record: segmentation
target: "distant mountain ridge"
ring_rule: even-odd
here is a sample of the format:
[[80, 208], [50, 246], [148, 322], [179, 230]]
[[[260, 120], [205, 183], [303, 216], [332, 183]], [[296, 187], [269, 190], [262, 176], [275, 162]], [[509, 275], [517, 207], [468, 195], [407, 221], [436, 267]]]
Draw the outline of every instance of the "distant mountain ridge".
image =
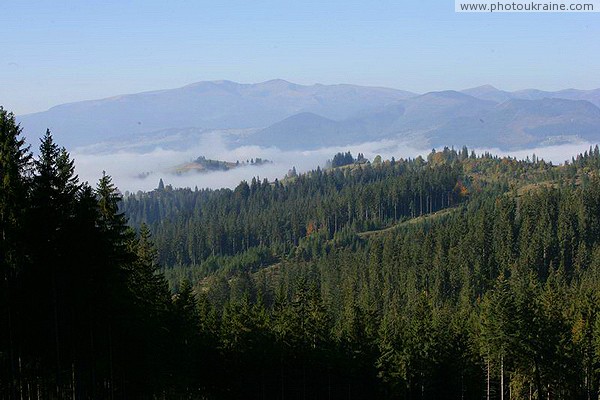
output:
[[514, 149], [581, 141], [600, 142], [600, 109], [589, 101], [546, 98], [534, 100], [510, 99], [500, 103], [489, 100], [483, 100], [460, 92], [444, 91], [430, 93], [401, 101], [380, 111], [361, 118], [353, 118], [339, 122], [323, 119], [316, 115], [297, 114], [265, 129], [245, 139], [247, 143], [255, 143], [266, 146], [270, 144], [285, 149], [314, 149], [325, 146], [342, 145], [393, 138], [415, 140], [433, 147], [456, 145], [460, 146], [497, 147], [503, 149]]
[[43, 112], [19, 116], [19, 120], [26, 132], [32, 135], [41, 135], [47, 127], [54, 131], [56, 138], [70, 146], [87, 145], [117, 136], [128, 136], [175, 128], [230, 129], [262, 128], [295, 114], [305, 112], [312, 112], [332, 119], [343, 119], [359, 112], [374, 110], [398, 100], [414, 96], [414, 93], [394, 89], [343, 85], [297, 85], [280, 79], [256, 84], [242, 84], [230, 81], [200, 82], [175, 89], [155, 91], [60, 105]]
[[478, 87], [462, 90], [461, 92], [480, 99], [495, 101], [500, 103], [510, 99], [539, 100], [546, 98], [554, 98], [570, 100], [586, 100], [600, 108], [600, 89], [586, 90], [568, 89], [552, 92], [533, 89], [528, 89], [511, 92], [500, 90], [490, 85], [484, 85]]
[[508, 149], [574, 141], [600, 141], [600, 89], [590, 90], [571, 89], [549, 92], [532, 89], [510, 92], [488, 85], [457, 91], [450, 90], [420, 94], [388, 88], [347, 85], [300, 85], [278, 79], [255, 84], [243, 84], [230, 81], [210, 81], [194, 83], [180, 88], [141, 93], [60, 105], [43, 112], [18, 117], [27, 135], [37, 137], [49, 127], [59, 142], [69, 147], [106, 143], [115, 138], [131, 143], [142, 137], [146, 148], [156, 145], [174, 146], [185, 137], [186, 143], [195, 138], [186, 132], [207, 132], [211, 130], [239, 130], [245, 134], [228, 136], [232, 145], [254, 145], [303, 150], [335, 145], [345, 145], [384, 139], [400, 139], [435, 146], [446, 145], [491, 146]]

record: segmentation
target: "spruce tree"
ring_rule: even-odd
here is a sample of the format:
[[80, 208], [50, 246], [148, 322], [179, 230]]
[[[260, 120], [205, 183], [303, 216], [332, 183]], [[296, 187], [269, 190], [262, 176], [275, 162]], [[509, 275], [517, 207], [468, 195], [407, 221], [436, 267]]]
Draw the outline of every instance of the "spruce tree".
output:
[[31, 158], [29, 149], [21, 135], [21, 128], [15, 121], [14, 115], [0, 107], [0, 279], [2, 279], [2, 295], [0, 295], [0, 379], [8, 383], [12, 395], [16, 397], [16, 389], [14, 385], [18, 367], [17, 360], [20, 356], [17, 350], [16, 323], [18, 323], [16, 312], [16, 284], [23, 260], [19, 251], [26, 232], [23, 231], [23, 217], [26, 210], [27, 188], [27, 181]]

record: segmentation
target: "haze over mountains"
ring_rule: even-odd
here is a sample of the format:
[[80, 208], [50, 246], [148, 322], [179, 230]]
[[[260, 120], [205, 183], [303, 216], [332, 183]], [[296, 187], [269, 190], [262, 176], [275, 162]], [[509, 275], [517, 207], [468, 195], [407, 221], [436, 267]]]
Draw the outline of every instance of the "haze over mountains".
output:
[[321, 85], [303, 86], [280, 80], [273, 80], [257, 84], [241, 84], [229, 81], [201, 82], [175, 89], [156, 91], [60, 105], [43, 112], [21, 116], [20, 120], [25, 129], [31, 131], [44, 131], [49, 126], [55, 133], [56, 137], [76, 146], [94, 143], [113, 138], [126, 138], [134, 135], [154, 133], [165, 130], [194, 128], [199, 130], [263, 128], [292, 115], [304, 112], [313, 112], [331, 119], [345, 119], [357, 113], [376, 110], [392, 102], [413, 96], [413, 93], [385, 88], [374, 88], [349, 85]]
[[456, 145], [495, 147], [507, 150], [521, 149], [552, 144], [600, 141], [600, 89], [584, 91], [571, 89], [554, 92], [546, 92], [532, 89], [513, 92], [503, 91], [488, 85], [459, 91], [430, 92], [422, 95], [395, 89], [349, 85], [299, 85], [278, 79], [256, 84], [243, 84], [227, 81], [202, 82], [175, 89], [141, 93], [60, 105], [43, 112], [19, 116], [19, 120], [30, 138], [39, 136], [49, 127], [59, 142], [70, 148], [84, 146], [91, 149], [106, 150], [128, 147], [140, 150], [157, 146], [175, 148], [188, 146], [208, 132], [222, 131], [231, 146], [254, 145], [290, 150], [307, 150], [330, 146], [340, 146], [386, 139], [401, 140], [423, 148]]

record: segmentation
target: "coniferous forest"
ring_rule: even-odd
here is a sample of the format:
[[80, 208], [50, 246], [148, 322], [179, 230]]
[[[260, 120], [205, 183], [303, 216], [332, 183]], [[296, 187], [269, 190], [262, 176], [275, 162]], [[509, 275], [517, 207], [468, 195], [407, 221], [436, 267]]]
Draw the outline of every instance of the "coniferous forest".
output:
[[0, 279], [0, 399], [573, 399], [597, 399], [600, 392], [600, 152], [597, 146], [558, 167], [534, 156], [525, 160], [444, 148], [423, 158], [367, 161], [362, 154], [355, 159], [349, 152], [335, 155], [330, 167], [269, 182], [258, 177], [231, 190], [175, 189], [165, 184], [153, 191], [122, 195], [105, 173], [95, 186], [78, 181], [70, 155], [46, 131], [34, 156], [12, 114], [0, 108]]

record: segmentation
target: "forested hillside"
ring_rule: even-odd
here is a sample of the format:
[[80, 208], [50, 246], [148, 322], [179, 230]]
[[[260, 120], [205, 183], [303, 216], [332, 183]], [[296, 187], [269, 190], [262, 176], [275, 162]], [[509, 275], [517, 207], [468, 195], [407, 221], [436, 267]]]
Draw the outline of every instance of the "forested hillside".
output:
[[0, 111], [0, 212], [2, 235], [0, 261], [3, 285], [0, 307], [0, 398], [383, 399], [591, 399], [600, 395], [600, 155], [598, 146], [559, 167], [535, 158], [521, 161], [447, 148], [416, 159], [357, 161], [349, 154], [337, 154], [335, 167], [270, 182], [257, 178], [232, 190], [195, 190], [166, 187], [121, 198], [107, 175], [94, 188], [78, 182], [68, 153], [57, 146], [48, 132], [35, 159], [21, 139], [11, 113]]
[[[416, 160], [381, 163], [373, 167], [324, 171], [320, 169], [291, 179], [284, 183], [276, 181], [272, 183], [255, 177], [250, 183], [242, 182], [233, 190], [156, 190], [152, 192], [129, 196], [124, 203], [124, 209], [134, 227], [146, 222], [153, 230], [159, 251], [161, 264], [167, 266], [200, 264], [210, 255], [222, 256], [233, 255], [253, 249], [267, 247], [275, 255], [283, 255], [295, 250], [302, 240], [313, 234], [329, 238], [345, 231], [361, 231], [385, 226], [404, 219], [455, 205], [464, 199], [461, 163], [443, 163], [431, 169], [424, 160], [420, 158]], [[458, 159], [457, 154], [447, 151], [446, 156]]]
[[176, 291], [182, 282], [193, 282], [200, 305], [201, 331], [214, 342], [224, 369], [240, 378], [224, 385], [238, 397], [250, 390], [257, 397], [300, 398], [382, 398], [499, 398], [502, 390], [507, 398], [585, 398], [598, 396], [600, 322], [595, 322], [598, 308], [600, 217], [600, 155], [597, 147], [558, 168], [535, 157], [522, 161], [447, 149], [432, 153], [425, 159], [340, 163], [348, 154], [337, 155], [339, 168], [314, 171], [284, 182], [244, 181], [233, 191], [160, 190], [128, 197], [123, 205], [133, 224], [148, 223], [154, 233], [164, 271]]

